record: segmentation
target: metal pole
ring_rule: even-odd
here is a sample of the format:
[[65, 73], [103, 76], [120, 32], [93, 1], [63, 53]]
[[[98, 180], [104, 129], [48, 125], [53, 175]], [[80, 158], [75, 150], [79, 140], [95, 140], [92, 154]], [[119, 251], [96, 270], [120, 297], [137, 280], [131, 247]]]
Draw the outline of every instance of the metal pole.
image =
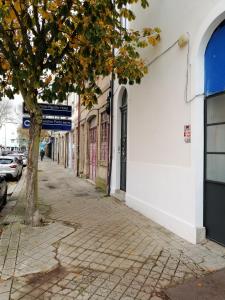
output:
[[80, 126], [81, 112], [80, 107], [81, 103], [80, 99], [80, 95], [79, 94], [78, 103], [78, 125], [77, 140], [77, 176], [81, 175], [80, 174], [80, 169], [79, 171], [80, 163]]
[[[111, 90], [110, 109], [110, 118], [109, 143], [109, 149], [108, 166], [107, 187], [107, 195], [110, 196], [111, 192], [111, 185], [112, 167], [113, 141], [113, 119], [114, 97], [114, 75], [115, 77], [114, 70], [113, 70], [111, 74], [111, 79], [110, 86]], [[116, 48], [112, 47], [112, 56], [115, 57], [115, 49]], [[113, 6], [115, 10], [115, 0], [113, 0]]]

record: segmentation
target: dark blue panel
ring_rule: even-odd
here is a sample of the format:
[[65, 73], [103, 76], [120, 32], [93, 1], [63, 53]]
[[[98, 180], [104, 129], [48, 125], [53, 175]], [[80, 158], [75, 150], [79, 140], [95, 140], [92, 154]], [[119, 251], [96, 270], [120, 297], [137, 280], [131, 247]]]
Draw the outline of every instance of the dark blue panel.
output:
[[[65, 105], [47, 104], [43, 103], [39, 103], [39, 105], [42, 111], [43, 115], [54, 116], [60, 116], [71, 117], [72, 113], [72, 106]], [[28, 111], [23, 103], [23, 111], [24, 113], [28, 113]]]
[[212, 36], [208, 44], [205, 54], [205, 92], [206, 96], [225, 91], [225, 21], [219, 25], [219, 26], [215, 31]]
[[29, 129], [30, 127], [30, 118], [27, 118], [23, 117], [22, 123], [22, 127], [26, 129]]
[[[67, 120], [51, 119], [43, 119], [42, 125], [42, 129], [56, 131], [71, 131], [71, 124], [72, 126], [71, 120]], [[30, 126], [30, 118], [28, 117], [23, 117], [23, 128], [24, 128], [28, 129]]]

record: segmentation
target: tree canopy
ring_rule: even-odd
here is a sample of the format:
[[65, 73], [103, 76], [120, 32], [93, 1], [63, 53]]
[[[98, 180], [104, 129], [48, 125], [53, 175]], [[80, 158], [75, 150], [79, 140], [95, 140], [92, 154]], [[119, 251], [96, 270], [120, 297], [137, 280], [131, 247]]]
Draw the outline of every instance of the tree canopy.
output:
[[130, 7], [139, 1], [144, 9], [148, 6], [147, 0], [0, 0], [0, 99], [5, 97], [12, 98], [18, 93], [22, 95], [25, 105], [30, 115], [29, 144], [29, 152], [27, 174], [26, 199], [26, 224], [35, 224], [36, 217], [38, 210], [38, 158], [42, 121], [42, 113], [38, 101], [46, 101], [50, 103], [55, 101], [62, 102], [67, 98], [68, 93], [75, 92], [81, 96], [82, 104], [89, 108], [96, 103], [101, 91], [98, 85], [98, 80], [111, 74], [123, 84], [128, 84], [140, 83], [141, 79], [147, 71], [146, 67], [138, 52], [138, 48], [146, 47], [149, 43], [155, 45], [160, 39], [160, 30], [156, 28], [145, 28], [141, 31], [129, 30], [125, 25], [124, 20], [134, 21], [135, 16]]
[[[83, 104], [90, 107], [95, 103], [101, 91], [97, 84], [97, 79], [108, 75], [113, 71], [120, 83], [140, 83], [141, 79], [147, 71], [146, 67], [138, 52], [138, 47], [145, 47], [149, 44], [155, 45], [160, 39], [160, 30], [156, 28], [144, 28], [142, 32], [127, 29], [121, 19], [134, 20], [135, 16], [129, 5], [134, 4], [139, 0], [85, 0], [0, 0], [0, 98], [5, 97], [13, 98], [14, 94], [21, 93], [28, 109], [32, 112], [33, 108], [31, 104], [39, 99], [50, 102], [57, 100], [62, 103], [69, 92], [76, 92], [82, 96]], [[147, 0], [140, 0], [141, 6], [145, 9], [148, 5]], [[112, 49], [116, 49], [115, 56]]]

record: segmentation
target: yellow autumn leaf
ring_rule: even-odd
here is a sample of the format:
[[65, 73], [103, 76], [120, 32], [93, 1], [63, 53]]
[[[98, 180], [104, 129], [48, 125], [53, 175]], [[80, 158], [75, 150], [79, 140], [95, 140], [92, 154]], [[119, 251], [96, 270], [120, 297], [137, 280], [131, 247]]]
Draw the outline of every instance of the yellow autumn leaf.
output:
[[36, 47], [32, 47], [32, 52], [35, 54], [37, 50], [37, 48]]
[[52, 76], [51, 75], [49, 76], [45, 79], [45, 84], [49, 84], [52, 80]]
[[7, 70], [8, 70], [10, 66], [8, 62], [7, 61], [3, 61], [1, 64], [2, 69], [6, 71]]
[[148, 36], [148, 41], [152, 46], [156, 46], [159, 42], [160, 38], [159, 40], [158, 36], [150, 36], [149, 38]]
[[19, 1], [16, 1], [14, 4], [14, 6], [17, 12], [21, 12], [21, 6]]

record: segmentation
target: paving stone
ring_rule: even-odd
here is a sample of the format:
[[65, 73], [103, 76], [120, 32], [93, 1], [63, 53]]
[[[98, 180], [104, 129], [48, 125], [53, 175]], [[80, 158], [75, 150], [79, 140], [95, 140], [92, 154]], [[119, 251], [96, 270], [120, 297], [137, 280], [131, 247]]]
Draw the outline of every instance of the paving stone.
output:
[[0, 295], [0, 299], [3, 300], [9, 300], [9, 293], [1, 293]]
[[[45, 200], [46, 205], [51, 205], [50, 222], [47, 226], [32, 228], [16, 223], [5, 227], [0, 240], [0, 263], [1, 279], [14, 278], [12, 289], [15, 299], [19, 293], [26, 293], [21, 299], [69, 299], [118, 300], [147, 300], [151, 299], [158, 300], [155, 295], [172, 284], [182, 282], [188, 278], [196, 278], [225, 266], [225, 248], [208, 241], [200, 245], [192, 245], [185, 241], [136, 212], [110, 197], [105, 198], [103, 193], [96, 191], [95, 187], [84, 180], [74, 177], [72, 173], [58, 165], [53, 163], [46, 159], [40, 166], [40, 193], [40, 197]], [[8, 280], [5, 290], [0, 280], [0, 294], [9, 293], [12, 281]], [[9, 216], [8, 220], [20, 220], [15, 216]], [[43, 177], [48, 179], [48, 184], [42, 181]], [[52, 185], [56, 189], [50, 189], [48, 185]], [[87, 196], [75, 196], [83, 193]]]
[[149, 300], [150, 296], [151, 295], [143, 292], [139, 292], [136, 298], [139, 300]]
[[103, 297], [107, 297], [109, 294], [110, 292], [111, 291], [105, 288], [101, 287], [97, 289], [95, 293], [97, 295], [99, 295]]

